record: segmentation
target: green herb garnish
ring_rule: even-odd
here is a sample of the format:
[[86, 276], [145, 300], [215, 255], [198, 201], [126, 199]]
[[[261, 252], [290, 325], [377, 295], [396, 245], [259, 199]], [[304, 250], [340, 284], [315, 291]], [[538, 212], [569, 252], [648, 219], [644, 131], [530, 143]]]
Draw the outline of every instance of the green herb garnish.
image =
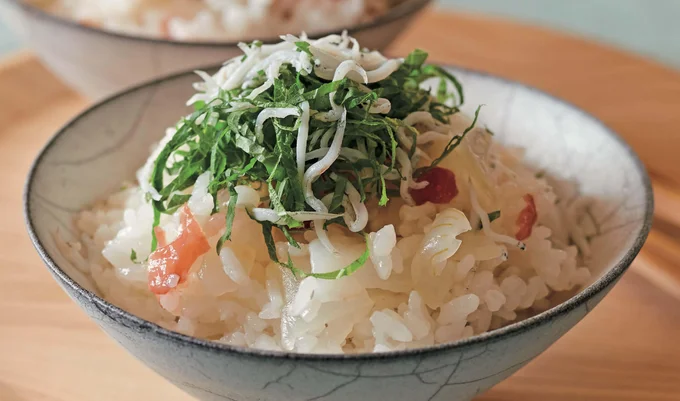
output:
[[[176, 125], [176, 133], [160, 152], [155, 162], [149, 183], [161, 197], [152, 201], [154, 212], [154, 228], [160, 223], [160, 215], [173, 213], [188, 200], [190, 188], [201, 174], [210, 170], [212, 179], [207, 188], [215, 201], [213, 212], [226, 208], [226, 231], [217, 244], [217, 253], [230, 238], [236, 209], [236, 185], [265, 185], [269, 193], [267, 206], [276, 213], [277, 221], [260, 221], [270, 258], [301, 277], [312, 276], [324, 279], [335, 279], [355, 272], [368, 259], [368, 247], [362, 256], [344, 269], [319, 275], [302, 272], [289, 262], [282, 262], [277, 259], [272, 230], [280, 229], [291, 245], [298, 246], [291, 231], [304, 227], [302, 223], [294, 218], [294, 213], [315, 212], [308, 204], [296, 156], [298, 133], [302, 123], [303, 103], [308, 102], [310, 115], [304, 172], [326, 154], [338, 131], [342, 130], [339, 119], [323, 118], [339, 106], [347, 113], [339, 158], [311, 182], [311, 191], [317, 200], [330, 195], [329, 213], [338, 214], [346, 213], [343, 199], [350, 184], [360, 193], [362, 203], [373, 198], [383, 207], [403, 179], [396, 154], [399, 147], [397, 131], [403, 127], [415, 138], [419, 132], [412, 127], [406, 127], [402, 120], [415, 111], [427, 111], [437, 120], [446, 124], [464, 100], [462, 87], [455, 77], [440, 67], [425, 64], [427, 53], [417, 49], [407, 56], [399, 68], [385, 79], [369, 84], [358, 83], [348, 78], [333, 82], [285, 63], [280, 67], [278, 76], [265, 91], [252, 93], [269, 79], [261, 70], [246, 84], [230, 90], [221, 90], [213, 100], [196, 102], [194, 112]], [[433, 161], [431, 167], [435, 166], [455, 149], [477, 121], [478, 107], [473, 123], [462, 135], [453, 137], [440, 157]], [[280, 108], [288, 116], [266, 118], [261, 130], [255, 128], [261, 111]], [[388, 99], [391, 106], [386, 115], [368, 112], [379, 99]], [[311, 43], [302, 40], [295, 43], [296, 51], [313, 57]], [[439, 79], [435, 97], [421, 85], [429, 79]], [[218, 203], [218, 192], [228, 191], [231, 199], [227, 205]], [[326, 224], [345, 224], [342, 218], [326, 219]], [[249, 47], [264, 49], [263, 43], [255, 41]], [[152, 252], [158, 245], [154, 233], [152, 241]]]
[[441, 155], [432, 162], [430, 166], [423, 170], [426, 171], [437, 165], [443, 160], [452, 152], [457, 148], [465, 137], [475, 126], [481, 109], [484, 105], [479, 105], [476, 110], [474, 114], [474, 118], [471, 124], [464, 131], [461, 135], [458, 135], [451, 138]]
[[[488, 216], [489, 222], [492, 222], [501, 217], [501, 211], [499, 210], [497, 210], [490, 213], [488, 213]], [[482, 229], [483, 227], [481, 222], [480, 221], [478, 228], [478, 229]]]
[[497, 219], [500, 218], [501, 214], [501, 212], [499, 209], [488, 214], [489, 221], [492, 222]]

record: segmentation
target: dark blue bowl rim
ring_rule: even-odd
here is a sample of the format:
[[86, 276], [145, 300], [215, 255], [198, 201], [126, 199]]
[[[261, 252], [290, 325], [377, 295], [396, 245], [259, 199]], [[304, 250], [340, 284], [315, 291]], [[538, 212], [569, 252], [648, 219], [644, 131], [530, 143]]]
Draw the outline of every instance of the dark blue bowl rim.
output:
[[[179, 46], [210, 47], [234, 47], [241, 42], [249, 42], [259, 38], [243, 38], [237, 41], [184, 41], [159, 38], [148, 36], [140, 36], [83, 25], [74, 20], [52, 14], [36, 6], [29, 4], [24, 0], [6, 0], [20, 8], [41, 18], [55, 22], [62, 25], [92, 33], [103, 35], [124, 40], [131, 40], [141, 42]], [[398, 20], [418, 12], [434, 0], [408, 0], [393, 7], [386, 13], [370, 21], [343, 28], [310, 34], [314, 37], [321, 37], [336, 33], [346, 29], [351, 36]], [[275, 38], [260, 39], [265, 44], [277, 43], [281, 40], [276, 36]]]
[[[47, 252], [35, 230], [31, 214], [31, 194], [37, 169], [42, 160], [59, 137], [68, 132], [69, 128], [89, 113], [110, 102], [114, 101], [138, 90], [190, 75], [193, 71], [187, 71], [162, 77], [125, 90], [99, 101], [80, 113], [63, 126], [43, 147], [30, 168], [24, 188], [23, 205], [24, 218], [31, 241], [42, 259], [51, 272], [65, 286], [117, 323], [136, 330], [151, 332], [160, 339], [184, 345], [189, 345], [219, 353], [234, 354], [244, 357], [309, 361], [353, 361], [374, 360], [389, 361], [404, 357], [421, 356], [438, 352], [462, 350], [471, 346], [486, 342], [493, 343], [547, 324], [584, 304], [617, 281], [634, 260], [642, 247], [651, 229], [654, 205], [651, 181], [643, 164], [627, 143], [617, 134], [600, 120], [571, 103], [540, 90], [517, 81], [504, 78], [486, 72], [450, 65], [443, 65], [458, 72], [489, 78], [508, 85], [515, 85], [552, 100], [580, 113], [602, 128], [609, 136], [623, 147], [635, 164], [642, 178], [645, 192], [645, 210], [643, 223], [632, 246], [614, 266], [595, 282], [564, 302], [546, 311], [507, 326], [451, 343], [427, 347], [380, 353], [348, 354], [306, 354], [264, 350], [234, 346], [198, 338], [172, 331], [138, 317], [114, 305], [79, 285], [62, 270]], [[209, 70], [217, 69], [220, 65], [203, 68]]]

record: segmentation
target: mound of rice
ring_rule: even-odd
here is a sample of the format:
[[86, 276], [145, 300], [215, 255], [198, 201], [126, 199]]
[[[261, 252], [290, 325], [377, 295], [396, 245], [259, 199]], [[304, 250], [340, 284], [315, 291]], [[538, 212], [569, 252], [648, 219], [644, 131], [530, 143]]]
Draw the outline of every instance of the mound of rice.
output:
[[388, 0], [187, 0], [55, 0], [49, 1], [32, 1], [53, 14], [74, 19], [85, 25], [136, 35], [164, 38], [183, 41], [199, 41], [203, 40], [226, 41], [241, 40], [245, 38], [271, 38], [283, 33], [305, 31], [311, 34], [339, 29], [371, 20], [384, 13], [388, 7]]
[[[138, 185], [124, 190], [77, 216], [76, 225], [81, 232], [81, 243], [60, 242], [61, 250], [83, 271], [89, 272], [102, 294], [113, 303], [137, 315], [172, 330], [233, 345], [308, 353], [344, 353], [381, 352], [451, 342], [509, 324], [553, 306], [551, 296], [556, 292], [567, 291], [586, 283], [591, 273], [580, 261], [589, 248], [584, 240], [581, 249], [567, 244], [573, 233], [565, 216], [579, 204], [578, 198], [569, 208], [556, 206], [556, 196], [547, 182], [520, 162], [521, 152], [512, 152], [494, 143], [484, 130], [476, 129], [464, 140], [466, 152], [482, 161], [488, 195], [477, 194], [460, 178], [459, 194], [450, 204], [410, 206], [397, 199], [383, 209], [369, 203], [370, 260], [354, 274], [334, 281], [308, 277], [301, 280], [269, 259], [259, 224], [248, 217], [244, 209], [239, 207], [234, 224], [235, 237], [217, 253], [209, 252], [195, 263], [186, 282], [169, 293], [157, 297], [148, 290], [147, 265], [131, 260], [130, 249], [138, 249], [137, 260], [147, 258], [154, 212]], [[318, 240], [313, 230], [304, 231], [305, 244], [299, 249], [290, 246], [283, 238], [277, 238], [277, 252], [282, 260], [289, 254], [296, 265], [316, 273], [338, 270], [354, 260], [365, 250], [364, 242], [337, 226], [331, 226], [328, 235], [340, 254], [330, 253]], [[188, 204], [194, 216], [201, 225], [213, 249], [224, 228], [224, 215], [210, 215], [214, 201], [207, 191], [207, 176], [197, 179]], [[526, 206], [521, 197], [529, 192], [534, 198], [539, 217], [522, 251], [511, 244], [518, 213]], [[501, 216], [490, 224], [491, 232], [481, 228], [479, 208], [492, 197], [497, 203], [484, 208], [502, 210]], [[162, 217], [161, 224], [170, 242], [178, 234], [179, 212]], [[248, 186], [238, 187], [240, 206], [259, 201], [261, 195]], [[468, 168], [459, 165], [460, 155], [446, 159], [443, 165], [460, 177], [471, 176]], [[470, 123], [461, 113], [455, 115], [451, 125], [462, 129]], [[436, 142], [426, 150], [437, 155]]]

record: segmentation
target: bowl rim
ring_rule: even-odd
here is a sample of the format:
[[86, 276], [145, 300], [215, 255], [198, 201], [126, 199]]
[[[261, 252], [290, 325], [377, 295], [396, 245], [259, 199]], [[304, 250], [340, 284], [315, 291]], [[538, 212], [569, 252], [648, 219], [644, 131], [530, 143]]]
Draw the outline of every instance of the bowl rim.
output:
[[[218, 41], [214, 40], [200, 41], [187, 41], [168, 39], [150, 36], [143, 36], [122, 32], [104, 29], [83, 25], [75, 20], [53, 14], [23, 0], [6, 0], [10, 3], [41, 18], [46, 19], [64, 26], [81, 30], [88, 32], [124, 40], [132, 40], [138, 42], [179, 46], [210, 47], [235, 47], [240, 43], [259, 39], [255, 37], [251, 38], [246, 37], [240, 40]], [[419, 12], [434, 0], [406, 0], [391, 8], [385, 13], [372, 20], [346, 27], [314, 33], [308, 36], [314, 38], [335, 34], [347, 30], [351, 36], [395, 21], [405, 17]], [[280, 42], [280, 37], [272, 37], [260, 40], [265, 44], [274, 44]]]
[[[553, 320], [585, 304], [588, 313], [592, 307], [586, 303], [618, 280], [631, 264], [641, 249], [651, 229], [654, 205], [651, 180], [643, 163], [629, 145], [614, 131], [600, 120], [572, 103], [524, 83], [482, 71], [453, 65], [437, 64], [456, 73], [469, 74], [491, 79], [502, 84], [518, 86], [535, 94], [545, 97], [579, 113], [601, 128], [606, 135], [621, 145], [634, 164], [641, 177], [645, 195], [644, 213], [642, 223], [632, 245], [612, 267], [594, 282], [567, 300], [545, 311], [515, 323], [458, 341], [426, 347], [378, 353], [344, 354], [316, 354], [273, 351], [230, 345], [174, 332], [137, 316], [113, 304], [96, 294], [84, 288], [63, 271], [47, 252], [35, 229], [31, 209], [31, 196], [37, 171], [42, 160], [61, 136], [66, 134], [72, 126], [90, 113], [109, 103], [146, 88], [194, 74], [190, 70], [155, 79], [119, 92], [91, 105], [62, 126], [41, 149], [31, 166], [24, 186], [23, 201], [24, 219], [30, 239], [41, 258], [56, 279], [118, 324], [140, 331], [149, 331], [161, 339], [214, 352], [265, 360], [272, 359], [310, 361], [391, 361], [405, 357], [422, 356], [440, 352], [461, 350], [485, 342], [492, 343], [522, 334], [534, 328], [548, 324]], [[203, 68], [204, 71], [220, 68], [219, 64]]]

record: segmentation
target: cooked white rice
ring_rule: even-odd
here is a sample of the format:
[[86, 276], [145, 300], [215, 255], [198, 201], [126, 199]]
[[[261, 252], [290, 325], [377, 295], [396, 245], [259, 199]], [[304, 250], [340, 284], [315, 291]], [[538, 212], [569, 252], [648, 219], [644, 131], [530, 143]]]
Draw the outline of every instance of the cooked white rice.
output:
[[[133, 185], [78, 215], [74, 224], [81, 233], [79, 243], [66, 243], [56, 235], [61, 251], [82, 272], [89, 273], [101, 294], [112, 303], [171, 330], [233, 345], [305, 353], [350, 353], [379, 352], [448, 343], [509, 324], [553, 306], [556, 293], [573, 290], [589, 281], [591, 271], [583, 265], [590, 251], [579, 222], [588, 199], [558, 197], [546, 180], [521, 162], [522, 152], [500, 146], [486, 130], [475, 128], [439, 166], [454, 172], [459, 192], [449, 204], [425, 203], [415, 207], [409, 194], [410, 166], [408, 156], [402, 167], [404, 192], [381, 208], [374, 199], [347, 219], [349, 228], [366, 214], [368, 222], [359, 229], [368, 233], [369, 260], [352, 275], [332, 280], [298, 276], [270, 260], [259, 222], [245, 212], [266, 211], [261, 200], [265, 194], [247, 186], [237, 186], [238, 198], [232, 238], [216, 253], [216, 245], [225, 230], [225, 214], [213, 212], [214, 198], [208, 193], [209, 171], [199, 176], [190, 192], [188, 206], [212, 248], [197, 259], [184, 282], [170, 276], [170, 291], [157, 296], [149, 290], [149, 265], [144, 261], [150, 254], [154, 213], [147, 200], [149, 170], [158, 155], [155, 151], [139, 175], [143, 187]], [[306, 230], [295, 234], [302, 247], [293, 247], [281, 236], [275, 237], [278, 260], [291, 259], [296, 268], [308, 273], [328, 273], [344, 268], [365, 252], [366, 244], [362, 237], [338, 225], [328, 225], [327, 239], [318, 237], [324, 230]], [[434, 124], [421, 110], [405, 117], [403, 123], [430, 130], [418, 137], [419, 160], [436, 159], [453, 134], [458, 136], [472, 121], [460, 112], [452, 115], [449, 125]], [[204, 92], [193, 98], [210, 101], [218, 87], [225, 87], [242, 67], [268, 54], [269, 48], [250, 54], [248, 62], [235, 58], [213, 77], [202, 75], [206, 82], [196, 86]], [[178, 237], [181, 212], [161, 216], [160, 225], [169, 243]], [[362, 62], [373, 63], [369, 75], [396, 61], [366, 52]], [[518, 218], [529, 206], [528, 196], [535, 205], [536, 219], [523, 228]], [[349, 37], [332, 45], [335, 55], [352, 54]], [[221, 191], [217, 197], [220, 206], [229, 203], [229, 194]], [[311, 41], [314, 46], [331, 46], [329, 40]], [[177, 132], [173, 127], [161, 143], [166, 143]], [[491, 221], [487, 213], [500, 210], [500, 216]], [[293, 62], [306, 55], [292, 51]], [[277, 47], [294, 46], [292, 40]], [[136, 261], [131, 259], [131, 249], [136, 251]]]
[[284, 33], [306, 31], [311, 34], [341, 29], [374, 19], [388, 9], [388, 0], [114, 0], [32, 0], [51, 13], [76, 20], [83, 24], [117, 32], [184, 41], [231, 41], [249, 38], [272, 38]]
[[[568, 245], [568, 234], [562, 210], [555, 205], [555, 195], [544, 179], [539, 179], [511, 153], [493, 143], [486, 156], [496, 164], [486, 177], [504, 215], [490, 224], [495, 232], [513, 234], [515, 215], [524, 206], [516, 200], [526, 193], [534, 193], [539, 219], [523, 250], [494, 241], [481, 230], [471, 229], [469, 220], [476, 220], [469, 195], [469, 186], [459, 185], [460, 193], [450, 205], [409, 206], [395, 199], [384, 210], [370, 204], [371, 259], [355, 274], [336, 280], [321, 280], [310, 276], [298, 282], [292, 274], [269, 260], [259, 224], [239, 208], [233, 228], [236, 234], [219, 255], [211, 251], [196, 262], [186, 283], [176, 290], [157, 298], [148, 290], [146, 265], [131, 262], [130, 249], [145, 250], [150, 242], [153, 211], [139, 187], [128, 188], [78, 216], [75, 224], [82, 233], [80, 244], [60, 243], [62, 250], [83, 272], [89, 272], [105, 299], [137, 315], [175, 331], [241, 346], [300, 352], [333, 353], [377, 352], [447, 343], [497, 328], [553, 306], [549, 298], [553, 292], [571, 290], [591, 278], [576, 247]], [[329, 235], [340, 255], [332, 255], [309, 230], [303, 234], [308, 241], [299, 251], [283, 240], [276, 245], [281, 259], [289, 251], [295, 263], [316, 273], [338, 270], [357, 258], [364, 251], [364, 242], [333, 226]], [[224, 216], [210, 218], [212, 200], [199, 181], [188, 204], [214, 247], [222, 232], [211, 227]], [[180, 213], [163, 217], [161, 224], [170, 242], [177, 234]], [[452, 255], [437, 265], [426, 257], [430, 248], [449, 250]], [[457, 175], [463, 176], [467, 173], [448, 163]], [[140, 261], [149, 254], [138, 251]], [[484, 133], [476, 131], [470, 142]]]

